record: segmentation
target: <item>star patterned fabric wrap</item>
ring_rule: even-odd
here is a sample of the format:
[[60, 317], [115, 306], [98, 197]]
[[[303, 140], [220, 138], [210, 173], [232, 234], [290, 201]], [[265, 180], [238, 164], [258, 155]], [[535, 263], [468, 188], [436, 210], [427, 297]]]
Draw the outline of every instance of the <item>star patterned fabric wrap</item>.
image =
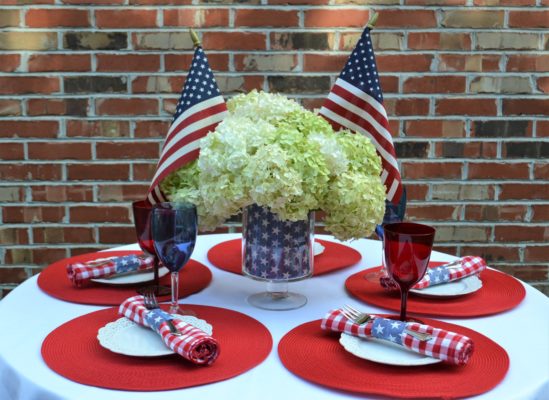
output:
[[309, 219], [296, 221], [282, 220], [268, 209], [254, 204], [245, 208], [243, 219], [243, 273], [251, 277], [273, 281], [290, 281], [302, 279], [311, 276], [313, 272], [314, 257], [312, 247], [313, 243], [314, 213], [309, 213]]
[[[427, 325], [414, 322], [407, 322], [375, 316], [366, 323], [358, 324], [346, 318], [340, 310], [331, 310], [323, 319], [321, 323], [321, 329], [345, 333], [362, 338], [368, 338], [373, 337], [394, 343], [414, 352], [442, 360], [450, 364], [461, 365], [467, 364], [473, 352], [474, 346], [473, 341], [466, 336]], [[422, 341], [409, 334], [407, 330], [430, 334], [432, 338], [427, 341]]]
[[[220, 353], [220, 348], [218, 342], [212, 337], [205, 332], [198, 328], [181, 320], [174, 318], [166, 312], [160, 309], [148, 310], [144, 305], [144, 300], [143, 296], [139, 295], [127, 299], [120, 306], [118, 312], [123, 316], [138, 324], [151, 329], [158, 333], [167, 347], [187, 360], [198, 365], [210, 365], [216, 360]], [[167, 323], [169, 319], [183, 335], [176, 335], [172, 334]]]
[[[473, 275], [480, 275], [481, 272], [485, 270], [487, 266], [485, 261], [481, 257], [475, 256], [466, 256], [456, 261], [456, 265], [452, 265], [451, 267], [446, 267], [443, 265], [433, 268], [429, 268], [422, 279], [411, 288], [413, 289], [423, 289], [432, 286], [451, 282]], [[380, 285], [388, 290], [399, 290], [398, 285], [392, 281], [390, 277], [387, 276], [380, 277]]]
[[154, 265], [154, 261], [153, 257], [143, 257], [136, 255], [129, 255], [120, 257], [101, 258], [83, 263], [75, 263], [67, 265], [66, 269], [68, 277], [76, 287], [81, 287], [85, 283], [92, 279], [112, 277], [116, 275], [124, 274], [152, 269]]

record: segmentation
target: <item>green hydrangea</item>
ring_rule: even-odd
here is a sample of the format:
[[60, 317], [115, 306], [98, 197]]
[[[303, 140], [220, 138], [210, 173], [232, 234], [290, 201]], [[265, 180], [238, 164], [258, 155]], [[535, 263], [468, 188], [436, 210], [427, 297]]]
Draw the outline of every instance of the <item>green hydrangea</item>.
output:
[[342, 240], [364, 237], [370, 234], [383, 217], [385, 205], [385, 190], [380, 181], [381, 161], [369, 139], [349, 131], [334, 132], [331, 126], [321, 117], [282, 95], [254, 91], [247, 94], [238, 95], [227, 102], [229, 115], [201, 141], [201, 152], [198, 160], [174, 172], [160, 185], [171, 200], [186, 200], [197, 204], [201, 229], [212, 230], [244, 207], [253, 204], [268, 207], [282, 219], [303, 220], [312, 209], [325, 211], [326, 229]]

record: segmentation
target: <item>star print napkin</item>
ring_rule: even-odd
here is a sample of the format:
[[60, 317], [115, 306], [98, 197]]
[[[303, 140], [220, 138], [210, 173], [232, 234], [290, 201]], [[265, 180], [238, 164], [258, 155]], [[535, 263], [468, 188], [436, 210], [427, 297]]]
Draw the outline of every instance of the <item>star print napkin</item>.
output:
[[111, 277], [115, 275], [152, 269], [154, 265], [153, 257], [142, 257], [135, 255], [129, 255], [120, 257], [101, 258], [83, 263], [75, 263], [67, 265], [66, 269], [68, 277], [76, 287], [80, 287], [91, 279]]
[[[466, 336], [427, 325], [414, 322], [403, 322], [396, 320], [379, 317], [375, 317], [366, 323], [359, 325], [346, 318], [340, 310], [331, 310], [323, 319], [321, 323], [321, 329], [345, 333], [362, 338], [374, 337], [394, 343], [414, 352], [442, 360], [448, 363], [459, 365], [465, 365], [471, 356], [474, 348], [473, 341]], [[430, 334], [432, 338], [427, 341], [422, 341], [409, 334], [407, 330]]]
[[[416, 289], [423, 289], [432, 286], [446, 283], [458, 280], [475, 274], [480, 275], [480, 273], [486, 269], [486, 263], [481, 257], [475, 256], [468, 256], [458, 259], [459, 263], [450, 267], [441, 266], [428, 269], [424, 277], [416, 284], [411, 288]], [[392, 290], [398, 290], [398, 286], [387, 276], [380, 277], [380, 283], [385, 289]]]
[[[198, 365], [210, 365], [219, 357], [220, 350], [218, 342], [212, 337], [200, 329], [179, 319], [175, 319], [169, 314], [160, 309], [149, 310], [145, 308], [144, 303], [143, 296], [139, 295], [127, 299], [119, 307], [119, 314], [140, 325], [150, 328], [159, 334], [166, 346], [176, 353], [188, 360]], [[177, 336], [171, 333], [166, 321], [170, 319], [182, 334], [181, 336]]]

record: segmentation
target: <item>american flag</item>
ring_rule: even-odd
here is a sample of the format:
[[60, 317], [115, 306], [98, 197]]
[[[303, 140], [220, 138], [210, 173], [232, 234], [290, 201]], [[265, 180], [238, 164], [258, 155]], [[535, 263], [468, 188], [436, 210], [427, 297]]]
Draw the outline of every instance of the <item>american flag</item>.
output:
[[344, 128], [363, 134], [371, 139], [381, 157], [383, 170], [381, 178], [386, 188], [388, 201], [397, 204], [401, 197], [403, 189], [392, 138], [389, 129], [386, 111], [383, 106], [383, 97], [370, 35], [370, 28], [366, 27], [360, 39], [335, 83], [328, 97], [321, 108], [320, 113], [337, 130]]
[[157, 166], [156, 171], [149, 188], [147, 199], [153, 205], [159, 202], [166, 201], [166, 196], [162, 193], [159, 185], [170, 173], [198, 158], [199, 154], [199, 140], [215, 129], [218, 123], [222, 121], [227, 112], [226, 104], [220, 92], [205, 54], [202, 48], [198, 46], [195, 51], [191, 67], [188, 74], [169, 130]]
[[313, 262], [312, 249], [312, 227], [308, 220], [302, 221], [294, 221], [282, 220], [267, 208], [253, 204], [246, 208], [243, 219], [245, 224], [244, 237], [244, 242], [245, 255], [243, 261], [244, 272], [250, 276], [271, 280], [295, 280], [303, 278], [312, 274], [311, 266]]

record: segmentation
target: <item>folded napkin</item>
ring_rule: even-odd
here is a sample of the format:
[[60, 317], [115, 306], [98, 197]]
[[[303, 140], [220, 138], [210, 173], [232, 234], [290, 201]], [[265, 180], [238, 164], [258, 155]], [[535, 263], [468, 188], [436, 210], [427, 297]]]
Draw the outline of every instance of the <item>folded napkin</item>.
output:
[[[436, 358], [452, 364], [465, 365], [473, 352], [474, 347], [471, 339], [463, 335], [415, 322], [403, 322], [396, 320], [379, 317], [375, 317], [366, 323], [359, 325], [346, 318], [340, 310], [332, 310], [322, 319], [321, 329], [345, 333], [363, 338], [373, 337], [394, 343], [414, 352]], [[432, 338], [427, 341], [421, 341], [405, 331], [407, 330], [430, 334]]]
[[79, 287], [91, 279], [110, 277], [114, 275], [122, 274], [150, 269], [154, 267], [154, 261], [153, 257], [142, 257], [135, 255], [128, 255], [120, 257], [100, 258], [95, 260], [82, 263], [76, 263], [70, 264], [66, 267], [68, 278], [72, 281], [75, 286]]
[[[149, 310], [145, 308], [143, 296], [139, 295], [127, 299], [120, 306], [118, 312], [132, 321], [140, 325], [150, 328], [158, 333], [168, 348], [190, 361], [199, 365], [210, 365], [215, 361], [218, 356], [220, 351], [218, 342], [212, 337], [200, 329], [179, 319], [175, 319], [169, 314], [160, 309]], [[166, 321], [171, 319], [173, 323], [182, 334], [178, 336], [171, 333]]]
[[[416, 289], [423, 289], [432, 286], [452, 282], [474, 274], [479, 274], [486, 269], [486, 263], [481, 257], [475, 256], [466, 256], [456, 261], [458, 264], [447, 267], [441, 266], [428, 269], [424, 277], [411, 288]], [[380, 279], [380, 283], [385, 289], [392, 290], [398, 290], [398, 285], [388, 276], [382, 276]]]

